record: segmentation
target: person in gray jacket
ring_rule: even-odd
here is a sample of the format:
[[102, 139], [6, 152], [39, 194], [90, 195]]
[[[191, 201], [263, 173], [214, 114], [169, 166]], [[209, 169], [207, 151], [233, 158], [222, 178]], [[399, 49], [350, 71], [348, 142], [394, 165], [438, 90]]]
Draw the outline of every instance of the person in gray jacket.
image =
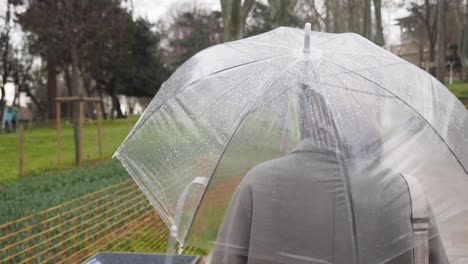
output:
[[[304, 86], [301, 97], [302, 110], [300, 123], [301, 141], [292, 151], [283, 157], [260, 164], [247, 173], [235, 192], [224, 217], [213, 252], [211, 264], [274, 264], [285, 263], [296, 264], [315, 263], [352, 264], [375, 264], [379, 263], [400, 264], [414, 263], [413, 249], [415, 245], [411, 216], [411, 199], [406, 181], [402, 175], [383, 166], [379, 159], [379, 150], [381, 146], [378, 130], [369, 126], [368, 134], [363, 137], [368, 141], [346, 145], [346, 140], [339, 136], [332, 115], [321, 95]], [[440, 240], [434, 220], [431, 217], [429, 231], [429, 264], [448, 264], [447, 256]]]

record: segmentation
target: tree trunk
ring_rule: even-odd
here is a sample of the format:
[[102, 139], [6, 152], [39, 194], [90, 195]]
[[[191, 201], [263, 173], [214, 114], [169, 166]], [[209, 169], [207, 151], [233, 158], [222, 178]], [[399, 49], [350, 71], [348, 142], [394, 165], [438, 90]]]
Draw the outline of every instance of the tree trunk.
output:
[[331, 32], [330, 18], [331, 10], [330, 2], [331, 2], [330, 0], [329, 1], [325, 1], [325, 22], [324, 20], [325, 27], [325, 31], [327, 32]]
[[462, 34], [460, 38], [458, 54], [459, 55], [463, 70], [465, 78], [468, 76], [468, 65], [468, 4], [466, 4], [465, 7], [464, 24]]
[[[5, 94], [5, 85], [3, 85], [3, 82], [0, 88], [1, 94], [0, 102], [2, 103], [4, 102]], [[1, 109], [0, 109], [1, 112], [3, 110]]]
[[[81, 113], [80, 111], [79, 102], [74, 102], [72, 107], [73, 107], [72, 117], [73, 121], [75, 145], [75, 157], [76, 165], [81, 165], [82, 161], [82, 153], [81, 149], [82, 145], [82, 132], [80, 128], [80, 123], [81, 119], [80, 117]], [[80, 88], [78, 81], [79, 76], [78, 69], [78, 57], [76, 47], [72, 44], [70, 49], [71, 57], [71, 61], [72, 59], [70, 82], [73, 96], [83, 97], [83, 93]]]
[[[315, 3], [315, 0], [309, 0], [309, 4], [313, 12], [313, 23], [312, 28], [320, 32], [322, 29], [321, 21], [323, 20], [326, 25], [326, 17], [324, 20], [321, 16], [319, 12]], [[296, 6], [297, 2], [298, 1], [288, 1], [288, 2], [293, 4], [288, 7], [289, 10], [292, 15], [294, 12], [294, 7]]]
[[[360, 1], [362, 0], [349, 0], [347, 4], [348, 6], [348, 20], [347, 31], [358, 33], [361, 33], [360, 26], [360, 16], [361, 18], [360, 9]], [[336, 10], [339, 11], [333, 15], [338, 15], [342, 14], [341, 10]]]
[[460, 34], [457, 35], [457, 43], [459, 43], [460, 42], [461, 32], [463, 29], [463, 22], [464, 24], [463, 17], [463, 12], [464, 0], [455, 0], [454, 6], [455, 26], [458, 31], [460, 31]]
[[256, 0], [244, 0], [243, 6], [242, 1], [238, 0], [220, 0], [221, 4], [221, 9], [222, 13], [224, 34], [223, 41], [226, 42], [241, 39], [243, 35], [243, 31], [246, 19], [252, 8]]
[[57, 85], [56, 62], [56, 58], [55, 54], [54, 49], [50, 43], [47, 46], [46, 54], [47, 56], [47, 111], [49, 119], [55, 119], [56, 115], [56, 105], [57, 89]]
[[111, 109], [110, 117], [112, 118], [116, 117], [117, 118], [124, 118], [124, 116], [121, 110], [121, 106], [116, 92], [115, 81], [112, 79], [107, 85], [107, 90], [111, 98], [112, 106], [112, 111]]
[[18, 86], [15, 85], [15, 89], [13, 103], [14, 106], [20, 106], [20, 104], [19, 91]]
[[359, 34], [363, 35], [363, 30], [362, 23], [364, 14], [363, 13], [362, 5], [362, 1], [368, 1], [366, 0], [353, 0], [354, 4], [354, 11], [353, 16], [354, 16], [353, 20], [354, 25], [354, 29], [353, 31]]
[[107, 118], [107, 114], [104, 103], [103, 96], [102, 88], [99, 88], [98, 86], [98, 90], [100, 101], [100, 106], [103, 119], [106, 120]]
[[437, 8], [438, 8], [438, 14], [437, 29], [438, 33], [437, 38], [437, 48], [438, 54], [437, 69], [436, 76], [440, 82], [444, 83], [445, 79], [445, 70], [446, 58], [445, 54], [446, 50], [446, 41], [445, 37], [446, 21], [446, 7], [445, 0], [439, 0]]
[[[11, 6], [9, 0], [6, 5], [6, 10], [4, 20], [4, 31], [1, 35], [2, 39], [0, 44], [5, 46], [3, 47], [2, 62], [2, 84], [1, 88], [0, 107], [5, 105], [5, 98], [6, 94], [5, 90], [5, 86], [8, 80], [11, 65], [9, 60], [10, 38], [10, 34]], [[0, 120], [2, 117], [3, 111], [3, 107], [0, 110]]]
[[382, 47], [385, 46], [385, 42], [383, 32], [382, 19], [382, 15], [381, 10], [382, 0], [374, 0], [374, 9], [376, 22], [376, 26], [375, 43], [380, 46]]
[[124, 116], [121, 110], [121, 106], [118, 97], [114, 91], [111, 95], [112, 103], [112, 107], [116, 114], [116, 118], [124, 118]]
[[41, 105], [37, 99], [34, 95], [35, 94], [32, 94], [30, 90], [26, 89], [27, 90], [21, 90], [24, 91], [26, 94], [32, 101], [36, 106], [36, 108], [38, 112], [42, 112], [43, 110]]
[[[269, 0], [270, 17], [272, 25], [272, 28], [276, 28], [282, 26], [289, 26], [291, 21], [290, 22], [290, 17], [292, 13], [293, 15], [294, 9], [295, 5], [296, 7], [297, 0], [290, 0], [286, 1], [282, 0]], [[311, 5], [312, 9], [313, 7], [313, 2]]]
[[[423, 67], [424, 55], [424, 43], [421, 39], [420, 37], [420, 40], [418, 44], [419, 63], [418, 65], [421, 69]], [[424, 34], [419, 34], [422, 35]]]
[[[80, 67], [80, 73], [83, 84], [85, 90], [86, 96], [92, 97], [92, 89], [91, 85], [92, 81], [91, 76], [88, 74]], [[86, 112], [88, 117], [95, 118], [94, 109], [95, 111], [95, 105], [90, 103], [89, 103], [85, 105]]]
[[332, 10], [331, 14], [333, 18], [333, 32], [341, 32], [345, 31], [345, 22], [347, 21], [347, 17], [342, 15], [341, 16], [339, 15], [342, 7], [340, 3], [342, 2], [338, 0], [331, 0], [332, 6]]
[[18, 91], [21, 92], [25, 92], [26, 94], [32, 101], [36, 106], [37, 111], [41, 113], [43, 111], [42, 107], [39, 102], [35, 95], [31, 93], [32, 92], [28, 89], [22, 89], [20, 84], [19, 81], [15, 80], [15, 85], [19, 86], [18, 87]]
[[364, 0], [364, 11], [363, 30], [363, 36], [368, 39], [371, 40], [372, 40], [372, 23], [371, 4], [371, 0]]
[[[353, 0], [349, 0], [347, 3], [348, 12], [346, 12], [347, 14], [347, 26], [345, 30], [351, 32], [355, 31], [354, 30], [354, 4]], [[335, 13], [336, 16], [339, 13]], [[337, 10], [338, 12], [340, 11], [338, 10]]]
[[[69, 96], [73, 96], [72, 86], [71, 81], [71, 75], [70, 71], [69, 66], [65, 66], [63, 70], [64, 74], [67, 94]], [[63, 109], [62, 113], [65, 112], [67, 118], [72, 118], [72, 104], [63, 104]]]
[[429, 61], [430, 65], [429, 66], [429, 72], [432, 76], [436, 77], [435, 59], [435, 41], [433, 41], [430, 37], [429, 40]]

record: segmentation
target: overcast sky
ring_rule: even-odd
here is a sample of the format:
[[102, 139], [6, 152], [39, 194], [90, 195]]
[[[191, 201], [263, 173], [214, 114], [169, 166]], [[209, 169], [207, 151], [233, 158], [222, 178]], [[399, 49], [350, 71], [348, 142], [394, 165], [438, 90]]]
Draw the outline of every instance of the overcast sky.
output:
[[220, 0], [192, 0], [194, 1], [183, 0], [133, 0], [134, 10], [135, 15], [145, 17], [151, 21], [156, 22], [173, 8], [179, 5], [189, 4], [191, 1], [192, 5], [195, 5], [212, 9], [220, 9]]

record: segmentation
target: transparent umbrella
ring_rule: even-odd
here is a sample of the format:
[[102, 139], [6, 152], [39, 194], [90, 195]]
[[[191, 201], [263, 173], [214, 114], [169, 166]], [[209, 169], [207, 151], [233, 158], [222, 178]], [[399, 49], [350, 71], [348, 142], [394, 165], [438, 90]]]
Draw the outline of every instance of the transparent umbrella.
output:
[[[468, 221], [468, 139], [464, 134], [468, 129], [468, 115], [466, 109], [449, 90], [427, 73], [356, 34], [334, 34], [311, 32], [307, 25], [305, 30], [282, 27], [253, 37], [214, 46], [200, 52], [183, 64], [164, 84], [115, 154], [152, 204], [182, 247], [187, 244], [214, 251], [215, 263], [335, 263], [382, 263], [407, 256], [425, 259], [427, 248], [440, 247], [440, 238], [449, 252], [453, 233], [467, 232], [463, 224]], [[433, 253], [443, 259], [443, 249]]]

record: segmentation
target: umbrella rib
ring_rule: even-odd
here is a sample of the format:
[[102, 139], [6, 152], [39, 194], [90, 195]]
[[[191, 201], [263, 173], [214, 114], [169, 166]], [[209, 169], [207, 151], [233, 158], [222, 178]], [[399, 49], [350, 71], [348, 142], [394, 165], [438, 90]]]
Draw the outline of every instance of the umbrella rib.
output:
[[388, 89], [368, 78], [356, 72], [351, 71], [333, 62], [330, 63], [332, 63], [346, 71], [350, 73], [356, 74], [358, 76], [372, 83], [377, 86], [393, 95], [398, 99], [404, 104], [412, 110], [426, 122], [433, 130], [436, 134], [445, 144], [453, 155], [454, 157], [460, 165], [466, 174], [468, 174], [468, 171], [455, 153], [451, 146], [442, 136], [428, 120], [412, 106], [407, 102], [397, 95]]
[[[375, 94], [370, 92], [362, 91], [354, 89], [348, 88], [344, 88], [336, 85], [326, 84], [325, 84], [321, 82], [316, 83], [319, 85], [324, 85], [335, 88], [353, 91], [353, 92], [358, 93], [381, 97], [395, 99], [399, 99], [394, 96], [385, 95]], [[291, 89], [289, 88], [288, 88], [282, 91], [277, 95], [271, 98], [267, 103], [260, 105], [252, 110], [248, 113], [252, 113], [266, 106], [267, 106], [274, 101], [274, 100], [283, 95]]]
[[[145, 112], [140, 119], [145, 118], [137, 122], [137, 123], [127, 136], [123, 142], [116, 151], [113, 157], [117, 155], [128, 141], [133, 135], [137, 129], [139, 129], [148, 119], [151, 116], [156, 112], [163, 106], [167, 104], [167, 99], [153, 110], [152, 110], [146, 114]], [[226, 68], [222, 70], [214, 72], [206, 76], [203, 80], [213, 77], [220, 73], [240, 67], [248, 65], [252, 65], [265, 62], [274, 60], [290, 56], [290, 54], [287, 55], [270, 57], [263, 59], [236, 65], [232, 67]], [[183, 87], [170, 97], [172, 98], [175, 97], [186, 90], [188, 87], [192, 87], [192, 84], [202, 80], [198, 80], [190, 83]]]
[[[264, 90], [260, 92], [250, 106], [244, 108], [240, 113], [240, 117], [241, 117], [239, 121], [233, 130], [231, 135], [226, 142], [220, 154], [218, 159], [209, 176], [207, 186], [204, 191], [199, 201], [200, 201], [198, 205], [190, 222], [189, 227], [187, 230], [191, 229], [194, 222], [195, 217], [198, 213], [201, 204], [204, 198], [212, 180], [213, 176], [220, 164], [222, 158], [234, 136], [238, 130], [244, 122], [250, 111], [255, 105], [270, 85], [277, 81], [280, 77], [290, 69], [299, 59], [296, 59], [291, 63], [271, 81], [264, 86]], [[187, 239], [188, 231], [183, 240], [185, 243], [186, 237]]]
[[282, 49], [299, 51], [301, 49], [297, 48], [292, 48], [284, 46], [279, 45], [275, 45], [260, 43], [245, 41], [241, 41], [237, 43], [230, 43], [233, 44], [239, 45], [243, 44], [247, 44], [261, 46], [277, 48], [281, 48]]
[[[287, 32], [294, 38], [296, 39], [299, 44], [304, 44], [302, 43], [303, 39], [303, 38], [298, 37], [295, 33], [294, 35], [293, 32], [289, 30]], [[301, 30], [300, 32], [302, 33], [303, 31]]]
[[[400, 64], [406, 64], [403, 62], [393, 62], [395, 63], [391, 63], [377, 66], [369, 67], [364, 68], [356, 70], [357, 71], [352, 71], [343, 67], [344, 66], [340, 66], [340, 68], [346, 70], [346, 71], [355, 73], [359, 72], [366, 71], [376, 68], [381, 68], [390, 66], [394, 66]], [[340, 72], [338, 73], [331, 73], [327, 74], [319, 75], [319, 77], [334, 76], [342, 74], [346, 74], [348, 72]], [[327, 58], [327, 60], [336, 66], [338, 66], [340, 65]]]
[[[386, 95], [375, 93], [354, 89], [347, 87], [344, 88], [337, 85], [328, 84], [324, 83], [318, 83], [320, 84], [331, 87], [341, 89], [352, 91], [356, 93], [365, 94], [380, 97], [385, 98], [398, 99], [394, 96]], [[341, 81], [340, 82], [341, 84]]]
[[232, 45], [234, 43], [225, 43], [224, 45], [234, 50], [235, 51], [245, 55], [249, 57], [254, 60], [256, 59], [256, 58], [252, 56], [252, 55], [240, 50]]
[[[366, 107], [363, 106], [361, 102], [357, 99], [354, 93], [348, 91], [348, 92], [357, 104], [363, 109], [366, 116], [367, 116], [368, 120], [372, 120], [372, 118], [370, 114], [366, 111]], [[337, 78], [337, 79], [342, 85], [345, 89], [346, 90], [350, 90], [341, 80]], [[366, 135], [363, 133], [361, 133], [358, 139], [360, 139]]]
[[331, 50], [322, 50], [323, 53], [339, 54], [344, 55], [350, 55], [365, 56], [369, 56], [388, 59], [395, 61], [409, 63], [409, 62], [403, 60], [398, 58], [399, 57], [395, 58], [390, 56], [379, 56], [374, 54], [366, 53], [361, 53], [343, 52], [339, 52]]

